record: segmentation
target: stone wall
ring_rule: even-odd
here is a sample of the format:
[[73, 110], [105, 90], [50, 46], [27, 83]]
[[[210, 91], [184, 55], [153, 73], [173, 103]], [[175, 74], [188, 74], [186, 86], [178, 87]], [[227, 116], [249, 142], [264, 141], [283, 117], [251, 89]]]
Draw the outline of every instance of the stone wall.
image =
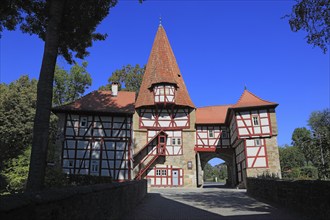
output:
[[310, 181], [308, 180], [292, 181], [274, 180], [251, 178], [247, 178], [247, 192], [250, 196], [273, 203], [286, 208], [295, 210], [300, 213], [307, 216], [312, 216], [316, 219], [328, 219], [330, 215], [330, 181]]
[[29, 193], [4, 196], [0, 197], [0, 219], [45, 219], [49, 220], [66, 219], [119, 219], [131, 211], [147, 194], [147, 183], [145, 179], [141, 181], [136, 181], [120, 183], [92, 185], [91, 186], [71, 187], [44, 191], [37, 193]]

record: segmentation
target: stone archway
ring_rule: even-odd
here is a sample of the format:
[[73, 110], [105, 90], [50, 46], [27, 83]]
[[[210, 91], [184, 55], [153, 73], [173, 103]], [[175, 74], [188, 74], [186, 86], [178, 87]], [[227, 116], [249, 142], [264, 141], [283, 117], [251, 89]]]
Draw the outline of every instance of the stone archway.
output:
[[233, 149], [227, 148], [229, 149], [218, 149], [214, 152], [197, 152], [196, 156], [197, 172], [197, 186], [200, 187], [203, 185], [203, 176], [204, 172], [203, 170], [205, 166], [208, 161], [214, 158], [219, 158], [226, 162], [227, 168], [228, 178], [226, 184], [229, 187], [233, 187], [238, 184], [237, 183], [237, 175], [235, 163], [235, 153]]

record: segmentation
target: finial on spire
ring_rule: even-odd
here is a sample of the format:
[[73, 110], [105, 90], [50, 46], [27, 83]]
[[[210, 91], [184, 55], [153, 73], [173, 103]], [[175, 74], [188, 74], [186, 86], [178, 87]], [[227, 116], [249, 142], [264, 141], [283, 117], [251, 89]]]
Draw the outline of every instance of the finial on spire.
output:
[[244, 88], [244, 90], [247, 90], [247, 87], [245, 83]]
[[162, 26], [162, 17], [160, 15], [159, 20], [159, 26]]

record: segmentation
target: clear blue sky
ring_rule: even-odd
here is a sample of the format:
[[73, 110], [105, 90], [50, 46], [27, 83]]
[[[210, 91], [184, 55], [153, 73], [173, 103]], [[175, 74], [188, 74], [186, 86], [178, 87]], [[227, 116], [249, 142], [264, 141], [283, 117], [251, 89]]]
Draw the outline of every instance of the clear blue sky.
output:
[[[279, 103], [277, 109], [277, 117], [279, 129], [278, 144], [282, 145], [291, 143], [291, 134], [296, 127], [306, 126], [309, 115], [313, 110], [320, 110], [329, 107], [329, 53], [324, 55], [320, 49], [307, 44], [305, 38], [305, 33], [292, 33], [287, 20], [280, 17], [291, 12], [291, 8], [295, 1], [288, 0], [265, 1], [221, 1], [157, 1], [149, 0], [140, 5], [137, 0], [130, 1], [120, 1], [98, 28], [98, 31], [109, 35], [105, 41], [94, 43], [93, 47], [88, 50], [92, 53], [85, 59], [89, 62], [88, 70], [93, 79], [93, 84], [90, 90], [94, 90], [105, 84], [113, 71], [127, 64], [146, 64], [158, 26], [160, 15], [191, 97], [197, 107], [235, 103], [239, 99], [245, 84], [250, 91], [264, 99]], [[0, 64], [0, 83], [9, 83], [19, 78], [23, 74], [27, 74], [34, 78], [38, 78], [43, 50], [43, 42], [36, 37], [23, 34], [19, 31], [11, 32], [4, 31], [0, 41], [1, 45]], [[68, 69], [70, 67], [63, 58], [58, 58], [58, 63]]]

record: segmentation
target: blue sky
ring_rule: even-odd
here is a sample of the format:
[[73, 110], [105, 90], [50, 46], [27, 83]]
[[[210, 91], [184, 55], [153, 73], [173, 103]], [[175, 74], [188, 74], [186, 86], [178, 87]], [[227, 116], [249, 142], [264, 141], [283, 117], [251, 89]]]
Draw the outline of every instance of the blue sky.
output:
[[[93, 79], [93, 84], [89, 91], [94, 90], [105, 84], [113, 71], [127, 64], [146, 64], [158, 26], [160, 16], [191, 97], [197, 107], [235, 103], [242, 93], [245, 84], [250, 91], [264, 99], [279, 103], [276, 110], [279, 129], [278, 144], [282, 145], [291, 143], [291, 134], [296, 127], [306, 126], [308, 118], [311, 112], [329, 107], [329, 53], [324, 55], [319, 48], [314, 48], [306, 43], [304, 32], [294, 34], [290, 29], [287, 19], [281, 19], [284, 15], [290, 13], [294, 1], [289, 0], [273, 1], [221, 1], [157, 1], [149, 0], [140, 5], [137, 0], [130, 1], [120, 1], [98, 28], [98, 31], [109, 35], [105, 41], [95, 43], [89, 50], [91, 54], [85, 60], [89, 62], [88, 70]], [[35, 36], [30, 36], [19, 31], [12, 32], [4, 31], [0, 43], [0, 83], [9, 83], [23, 74], [27, 74], [34, 78], [38, 78], [43, 50], [43, 42]], [[58, 64], [69, 70], [69, 66], [63, 58], [59, 57]]]

